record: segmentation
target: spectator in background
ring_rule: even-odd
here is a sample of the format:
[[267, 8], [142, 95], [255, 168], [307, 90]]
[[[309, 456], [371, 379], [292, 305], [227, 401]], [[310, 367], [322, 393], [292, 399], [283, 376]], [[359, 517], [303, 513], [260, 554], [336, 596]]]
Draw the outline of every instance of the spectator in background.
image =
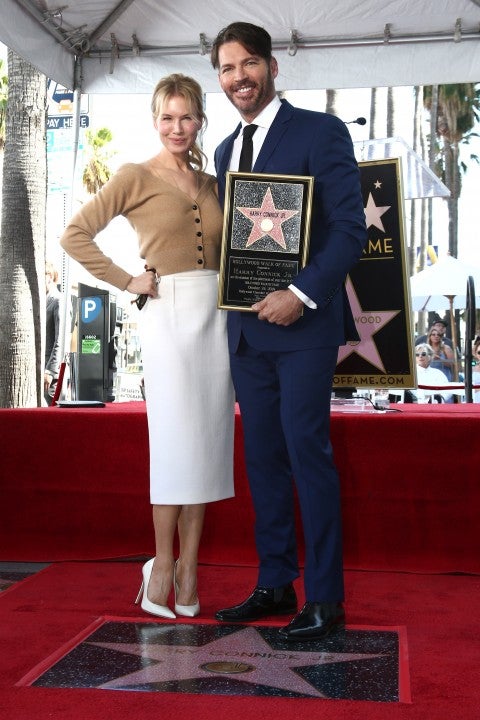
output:
[[453, 349], [444, 342], [444, 333], [432, 326], [428, 332], [426, 343], [433, 349], [433, 355], [431, 363], [431, 368], [441, 370], [446, 376], [449, 382], [453, 380], [453, 367], [455, 362]]
[[[447, 345], [453, 349], [453, 345], [451, 339], [446, 336], [446, 333], [448, 325], [447, 321], [440, 319], [434, 321], [430, 326], [430, 330], [435, 330], [441, 333], [442, 339], [445, 345]], [[415, 345], [428, 342], [428, 338], [427, 334], [423, 334], [425, 335], [418, 336], [415, 341]]]
[[429, 344], [423, 343], [415, 347], [418, 386], [432, 386], [431, 390], [420, 388], [416, 390], [417, 402], [422, 403], [432, 402], [434, 398], [441, 401], [449, 402], [452, 397], [451, 393], [435, 389], [438, 386], [448, 385], [448, 379], [442, 371], [436, 368], [431, 367], [432, 359], [435, 353]]
[[[472, 361], [473, 365], [472, 372], [472, 386], [480, 385], [480, 335], [477, 335], [474, 341], [472, 351]], [[480, 388], [473, 390], [473, 403], [480, 403]]]
[[48, 406], [52, 405], [59, 373], [60, 359], [59, 333], [60, 325], [60, 293], [57, 285], [58, 281], [58, 272], [51, 262], [46, 262], [45, 272], [46, 284], [46, 320], [44, 386], [44, 397]]

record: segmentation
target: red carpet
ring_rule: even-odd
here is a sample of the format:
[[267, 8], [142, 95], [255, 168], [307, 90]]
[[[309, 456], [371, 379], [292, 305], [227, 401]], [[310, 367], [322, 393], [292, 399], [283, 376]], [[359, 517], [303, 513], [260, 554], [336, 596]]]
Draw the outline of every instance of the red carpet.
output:
[[[17, 720], [45, 720], [54, 717], [70, 720], [115, 718], [119, 720], [151, 718], [210, 720], [214, 713], [228, 720], [255, 720], [273, 717], [279, 720], [327, 718], [331, 720], [374, 720], [388, 718], [423, 720], [477, 720], [480, 715], [479, 639], [480, 631], [480, 578], [461, 575], [431, 575], [351, 571], [346, 573], [348, 624], [367, 626], [405, 626], [408, 640], [412, 703], [381, 703], [307, 699], [284, 699], [126, 692], [102, 690], [71, 690], [15, 686], [25, 675], [101, 616], [146, 617], [132, 603], [140, 582], [140, 563], [68, 563], [55, 564], [0, 594], [1, 655], [0, 660], [0, 705], [6, 718]], [[200, 590], [203, 618], [212, 618], [215, 609], [240, 598], [255, 582], [255, 569], [202, 566], [200, 573]]]

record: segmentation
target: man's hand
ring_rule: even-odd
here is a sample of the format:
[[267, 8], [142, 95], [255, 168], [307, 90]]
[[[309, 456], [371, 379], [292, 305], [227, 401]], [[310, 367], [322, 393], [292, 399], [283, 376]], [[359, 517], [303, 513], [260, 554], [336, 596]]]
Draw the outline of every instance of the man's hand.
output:
[[304, 306], [304, 304], [290, 289], [275, 291], [270, 293], [262, 300], [252, 305], [252, 309], [258, 312], [258, 318], [278, 325], [287, 326], [293, 324], [301, 317]]

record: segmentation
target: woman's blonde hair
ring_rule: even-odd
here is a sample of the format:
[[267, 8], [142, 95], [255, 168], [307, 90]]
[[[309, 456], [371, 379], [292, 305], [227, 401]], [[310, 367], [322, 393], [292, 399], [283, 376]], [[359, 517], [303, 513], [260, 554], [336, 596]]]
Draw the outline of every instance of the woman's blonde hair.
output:
[[[199, 127], [199, 132], [203, 132], [206, 128], [207, 124], [207, 119], [204, 111], [203, 102], [203, 93], [200, 84], [192, 78], [184, 75], [176, 73], [162, 78], [157, 84], [154, 90], [151, 103], [152, 114], [155, 121], [161, 115], [164, 106], [167, 101], [173, 97], [179, 96], [184, 99], [191, 114], [198, 121]], [[189, 160], [192, 165], [198, 169], [202, 170], [206, 163], [206, 157], [201, 148], [197, 140], [189, 153]]]

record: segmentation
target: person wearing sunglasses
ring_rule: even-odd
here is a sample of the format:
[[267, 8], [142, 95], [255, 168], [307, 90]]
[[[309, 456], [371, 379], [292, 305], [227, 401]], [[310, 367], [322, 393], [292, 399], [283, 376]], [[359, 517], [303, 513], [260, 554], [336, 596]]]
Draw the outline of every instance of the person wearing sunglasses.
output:
[[[446, 333], [448, 325], [446, 320], [439, 319], [432, 323], [428, 331], [433, 330], [437, 331], [441, 334], [442, 338], [444, 344], [452, 348], [453, 346], [451, 339], [447, 337]], [[428, 342], [427, 338], [429, 334], [424, 334], [417, 337], [415, 341], [415, 345]]]
[[448, 381], [452, 381], [453, 377], [454, 355], [453, 349], [445, 343], [443, 332], [434, 326], [432, 326], [428, 332], [426, 343], [433, 349], [433, 355], [431, 363], [431, 367], [442, 371], [446, 376]]
[[[431, 366], [432, 360], [434, 356], [434, 352], [431, 346], [425, 342], [415, 347], [416, 365], [418, 386], [432, 386], [432, 387], [448, 385], [448, 379], [444, 373], [440, 370]], [[419, 387], [415, 392], [418, 403], [425, 403], [434, 401], [447, 402], [451, 400], [452, 394], [448, 392], [435, 389], [430, 390]]]

